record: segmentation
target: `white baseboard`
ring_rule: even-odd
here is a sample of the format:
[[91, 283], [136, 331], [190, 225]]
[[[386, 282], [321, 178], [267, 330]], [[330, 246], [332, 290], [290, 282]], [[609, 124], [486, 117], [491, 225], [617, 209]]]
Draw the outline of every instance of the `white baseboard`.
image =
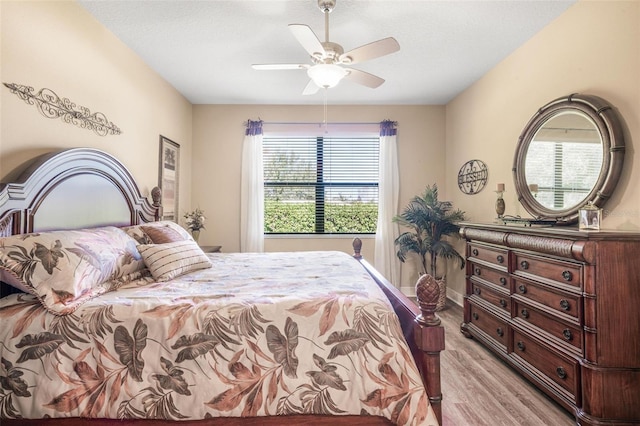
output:
[[459, 306], [463, 307], [464, 296], [460, 293], [451, 289], [447, 288], [447, 298], [455, 303]]
[[415, 286], [413, 287], [401, 287], [400, 289], [402, 293], [408, 297], [414, 298], [416, 297], [415, 292]]

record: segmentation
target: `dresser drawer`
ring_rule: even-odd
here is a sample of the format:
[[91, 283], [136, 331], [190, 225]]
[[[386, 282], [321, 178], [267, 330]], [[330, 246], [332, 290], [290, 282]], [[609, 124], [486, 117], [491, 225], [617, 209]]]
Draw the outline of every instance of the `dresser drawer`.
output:
[[480, 265], [476, 263], [471, 263], [471, 272], [472, 276], [496, 285], [497, 286], [505, 289], [508, 293], [509, 289], [509, 281], [508, 274], [497, 271], [491, 268]]
[[548, 314], [516, 301], [514, 303], [514, 317], [522, 321], [539, 329], [538, 333], [543, 332], [547, 333], [554, 337], [560, 344], [578, 355], [582, 356], [583, 352], [583, 333], [580, 327], [562, 322]]
[[508, 252], [506, 249], [502, 249], [495, 247], [469, 242], [469, 253], [471, 257], [480, 260], [496, 265], [499, 268], [506, 271], [508, 267]]
[[577, 391], [579, 387], [579, 364], [577, 360], [557, 353], [545, 347], [517, 330], [513, 331], [514, 341], [513, 354], [525, 361], [565, 391], [570, 395], [566, 395], [572, 402], [577, 403]]
[[510, 313], [510, 299], [508, 294], [504, 294], [489, 288], [487, 286], [480, 283], [477, 283], [472, 280], [471, 283], [471, 294], [484, 300], [504, 311], [506, 313]]
[[481, 330], [486, 334], [506, 353], [509, 326], [503, 321], [487, 311], [472, 303], [471, 302], [470, 309], [471, 323]]
[[515, 279], [513, 293], [518, 296], [524, 298], [537, 302], [548, 307], [557, 313], [574, 318], [580, 324], [582, 309], [582, 299], [579, 295], [557, 290], [552, 290], [537, 283], [530, 281]]
[[513, 273], [538, 280], [581, 288], [583, 283], [583, 267], [580, 263], [565, 262], [517, 252], [514, 252], [514, 256]]

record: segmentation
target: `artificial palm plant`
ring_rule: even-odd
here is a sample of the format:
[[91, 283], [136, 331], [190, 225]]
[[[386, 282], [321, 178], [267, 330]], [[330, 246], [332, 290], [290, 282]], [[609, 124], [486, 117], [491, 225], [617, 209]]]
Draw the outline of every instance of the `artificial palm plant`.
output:
[[411, 230], [401, 234], [395, 241], [397, 248], [397, 256], [401, 262], [405, 262], [408, 253], [415, 253], [420, 256], [425, 273], [428, 273], [435, 278], [439, 278], [437, 271], [437, 262], [438, 258], [452, 259], [460, 264], [461, 269], [464, 265], [464, 259], [456, 250], [450, 242], [442, 238], [449, 235], [457, 235], [459, 228], [456, 222], [465, 220], [465, 213], [458, 209], [454, 210], [451, 201], [438, 201], [438, 189], [436, 183], [432, 186], [428, 185], [421, 196], [415, 196], [405, 208], [401, 214], [394, 217], [393, 221]]

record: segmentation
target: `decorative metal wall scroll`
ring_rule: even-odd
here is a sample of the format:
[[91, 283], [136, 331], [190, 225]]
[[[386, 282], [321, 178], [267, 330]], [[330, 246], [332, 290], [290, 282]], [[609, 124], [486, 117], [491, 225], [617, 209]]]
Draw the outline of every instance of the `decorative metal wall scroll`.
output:
[[485, 186], [488, 175], [488, 170], [486, 165], [483, 161], [475, 159], [477, 160], [471, 160], [465, 163], [460, 169], [458, 175], [458, 186], [461, 191], [466, 194], [475, 194], [481, 191]]
[[34, 88], [28, 86], [11, 83], [2, 83], [13, 93], [30, 105], [35, 105], [41, 114], [48, 118], [60, 118], [66, 123], [72, 124], [82, 128], [91, 130], [100, 136], [113, 135], [118, 135], [122, 133], [118, 127], [108, 120], [106, 116], [102, 113], [98, 112], [92, 114], [88, 108], [82, 106], [78, 106], [67, 98], [61, 98], [52, 90], [45, 88], [34, 94]]

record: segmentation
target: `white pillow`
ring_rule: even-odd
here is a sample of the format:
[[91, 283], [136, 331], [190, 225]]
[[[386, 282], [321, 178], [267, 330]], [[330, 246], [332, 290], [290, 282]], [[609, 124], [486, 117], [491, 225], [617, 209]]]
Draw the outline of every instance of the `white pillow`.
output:
[[12, 272], [10, 270], [0, 269], [0, 281], [22, 291], [26, 293], [31, 293], [30, 287], [26, 285]]
[[168, 281], [178, 276], [197, 270], [209, 268], [213, 265], [207, 256], [197, 244], [197, 243], [191, 240], [184, 240], [162, 244], [137, 245], [138, 250], [142, 256], [145, 264], [156, 281]]
[[125, 281], [134, 276], [139, 277], [145, 266], [134, 240], [119, 228], [108, 226], [99, 228], [19, 234], [0, 238], [0, 269], [4, 270], [0, 276], [1, 280], [19, 289], [34, 294], [49, 311], [57, 315], [65, 315], [71, 313], [84, 302], [105, 292], [114, 290], [117, 286], [114, 280]]

